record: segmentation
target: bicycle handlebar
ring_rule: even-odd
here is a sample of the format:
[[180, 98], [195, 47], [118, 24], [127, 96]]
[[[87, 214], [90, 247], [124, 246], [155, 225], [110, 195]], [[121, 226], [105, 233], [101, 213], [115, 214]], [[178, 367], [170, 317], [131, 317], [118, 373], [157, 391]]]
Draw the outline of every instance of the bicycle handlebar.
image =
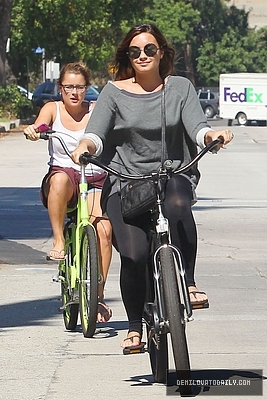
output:
[[[195, 164], [208, 152], [214, 150], [217, 152], [219, 149], [219, 144], [223, 144], [224, 140], [223, 136], [219, 136], [218, 138], [211, 142], [206, 146], [186, 165], [181, 167], [176, 170], [173, 170], [172, 165], [172, 160], [166, 160], [164, 163], [164, 170], [162, 170], [145, 175], [130, 175], [118, 172], [112, 168], [107, 166], [103, 164], [96, 158], [88, 152], [82, 154], [79, 158], [80, 164], [85, 165], [91, 163], [103, 169], [108, 173], [117, 177], [120, 179], [131, 180], [139, 180], [152, 179], [158, 177], [174, 174], [179, 174], [183, 173], [187, 171]], [[39, 133], [39, 138], [45, 140], [49, 140], [49, 138], [54, 138], [58, 139], [67, 155], [71, 158], [71, 154], [68, 149], [63, 139], [59, 136], [54, 134], [56, 132], [51, 129], [46, 131]]]
[[79, 159], [80, 163], [85, 163], [83, 162], [92, 163], [101, 168], [110, 174], [114, 175], [120, 179], [131, 180], [139, 180], [152, 179], [156, 177], [164, 176], [174, 174], [179, 174], [183, 173], [187, 171], [203, 157], [206, 153], [215, 149], [217, 150], [219, 149], [218, 145], [224, 143], [224, 139], [223, 136], [219, 136], [219, 137], [211, 142], [206, 146], [187, 164], [175, 170], [172, 169], [172, 160], [166, 160], [164, 164], [165, 170], [163, 170], [145, 175], [130, 175], [119, 172], [110, 167], [103, 165], [99, 160], [89, 153], [83, 153]]
[[[56, 135], [54, 130], [50, 129], [50, 130], [42, 132], [39, 133], [39, 138], [45, 140], [49, 140], [49, 138], [56, 138], [60, 143], [66, 154], [71, 158], [71, 154], [63, 139], [63, 138], [59, 137], [61, 136]], [[85, 165], [86, 165], [90, 162], [88, 161]]]

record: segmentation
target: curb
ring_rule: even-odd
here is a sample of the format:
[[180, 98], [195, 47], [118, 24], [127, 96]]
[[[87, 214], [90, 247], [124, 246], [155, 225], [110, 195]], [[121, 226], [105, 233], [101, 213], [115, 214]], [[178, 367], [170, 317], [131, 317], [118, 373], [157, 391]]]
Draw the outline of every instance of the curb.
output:
[[18, 119], [7, 122], [0, 122], [0, 138], [1, 138], [5, 136], [13, 130], [17, 128], [22, 125], [28, 125], [34, 123], [34, 121], [36, 118], [36, 116], [34, 116], [24, 119]]

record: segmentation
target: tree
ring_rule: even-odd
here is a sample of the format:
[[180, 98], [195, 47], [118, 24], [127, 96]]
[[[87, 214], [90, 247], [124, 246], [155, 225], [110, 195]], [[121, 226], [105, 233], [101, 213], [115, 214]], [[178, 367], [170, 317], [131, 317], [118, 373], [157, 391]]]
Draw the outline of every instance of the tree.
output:
[[[150, 21], [158, 25], [168, 39], [175, 47], [178, 55], [176, 64], [177, 72], [186, 76], [196, 85], [205, 85], [209, 82], [216, 82], [220, 68], [229, 72], [233, 69], [253, 70], [253, 64], [259, 68], [258, 73], [266, 70], [266, 34], [248, 28], [248, 13], [244, 10], [226, 6], [227, 0], [130, 0], [63, 0], [13, 0], [11, 27], [11, 52], [8, 57], [14, 76], [22, 78], [26, 71], [26, 60], [30, 60], [31, 70], [40, 73], [41, 56], [31, 51], [39, 46], [45, 50], [47, 60], [56, 59], [61, 65], [67, 62], [78, 60], [85, 61], [93, 72], [93, 76], [109, 79], [107, 67], [121, 38], [130, 27], [137, 23]], [[252, 57], [253, 63], [247, 58], [248, 51]], [[259, 51], [254, 55], [256, 46], [261, 46]]]
[[161, 0], [154, 0], [153, 4], [146, 12], [147, 18], [155, 23], [162, 31], [167, 38], [173, 45], [176, 49], [180, 59], [177, 60], [177, 69], [184, 73], [194, 84], [194, 66], [192, 61], [191, 48], [192, 42], [195, 42], [194, 31], [194, 26], [200, 23], [200, 13], [196, 10], [193, 9], [192, 5], [183, 1], [168, 0], [164, 2], [164, 7]]
[[[224, 52], [228, 51], [228, 55], [235, 46], [237, 40], [248, 34], [248, 12], [236, 8], [235, 6], [227, 7], [226, 2], [228, 1], [220, 0], [207, 0], [203, 1], [193, 0], [186, 0], [186, 2], [191, 3], [193, 8], [200, 13], [200, 21], [194, 28], [194, 35], [196, 39], [193, 43], [192, 53], [194, 58], [194, 70], [196, 74], [196, 83], [200, 85], [204, 83], [207, 85], [211, 85], [211, 80], [208, 78], [216, 68], [216, 55], [219, 48], [221, 48]], [[209, 54], [204, 61], [201, 57], [206, 46], [209, 48]], [[242, 53], [239, 48], [236, 62], [242, 63]], [[218, 74], [214, 75], [213, 84], [218, 84]], [[227, 32], [232, 32], [227, 40]], [[207, 71], [207, 75], [203, 73], [203, 70]], [[232, 46], [230, 37], [233, 39]], [[213, 52], [210, 51], [213, 47]]]
[[14, 6], [12, 12], [12, 44], [11, 57], [12, 68], [18, 75], [22, 57], [28, 57], [37, 70], [38, 57], [31, 50], [37, 47], [45, 48], [46, 58], [49, 60], [55, 58], [61, 64], [77, 60], [82, 60], [87, 63], [91, 70], [100, 71], [107, 70], [108, 62], [122, 34], [124, 26], [130, 24], [142, 15], [144, 7], [150, 0], [134, 0], [130, 2], [124, 0], [39, 0], [14, 0]]
[[6, 62], [6, 48], [8, 37], [9, 39], [10, 27], [11, 14], [12, 4], [13, 0], [0, 0], [0, 86], [5, 86], [6, 84], [6, 72], [5, 68]]
[[[238, 9], [234, 6], [227, 7], [227, 0], [165, 0], [163, 5], [162, 0], [154, 0], [146, 13], [147, 17], [158, 25], [175, 47], [180, 57], [178, 64], [179, 72], [183, 72], [196, 86], [217, 85], [220, 73], [225, 72], [258, 70], [258, 72], [265, 72], [267, 63], [264, 41], [266, 46], [266, 36], [262, 33], [257, 33], [248, 27], [248, 11]], [[256, 52], [259, 47], [260, 51]]]
[[200, 75], [207, 85], [214, 86], [218, 86], [219, 76], [221, 73], [252, 72], [267, 72], [267, 51], [266, 47], [267, 29], [262, 29], [258, 31], [253, 29], [249, 30], [247, 35], [242, 37], [238, 36], [236, 30], [229, 28], [228, 32], [223, 35], [220, 42], [213, 43], [206, 40], [200, 50], [200, 55], [197, 60], [197, 68]]

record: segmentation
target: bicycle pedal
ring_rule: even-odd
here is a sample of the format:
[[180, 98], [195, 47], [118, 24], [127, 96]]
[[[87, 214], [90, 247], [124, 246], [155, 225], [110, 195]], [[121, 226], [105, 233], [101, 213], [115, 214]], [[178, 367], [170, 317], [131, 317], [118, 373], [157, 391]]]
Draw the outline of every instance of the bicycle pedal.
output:
[[125, 348], [123, 349], [123, 353], [124, 355], [137, 354], [145, 353], [147, 350], [147, 348], [143, 345], [139, 345], [141, 346], [136, 346], [131, 348], [129, 347], [130, 348]]
[[52, 275], [52, 282], [59, 282], [60, 278], [58, 275], [54, 275], [53, 277]]
[[205, 309], [209, 308], [209, 302], [207, 302], [203, 304], [193, 304], [191, 303], [192, 310], [203, 309]]

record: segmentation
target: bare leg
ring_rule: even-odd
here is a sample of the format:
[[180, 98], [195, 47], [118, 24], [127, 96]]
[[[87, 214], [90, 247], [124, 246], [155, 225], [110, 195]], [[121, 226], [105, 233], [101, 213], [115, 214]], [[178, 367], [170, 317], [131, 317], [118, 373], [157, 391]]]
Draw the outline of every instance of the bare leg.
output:
[[73, 194], [73, 190], [71, 182], [68, 176], [63, 172], [58, 172], [51, 176], [44, 188], [47, 199], [48, 211], [53, 233], [54, 239], [54, 249], [50, 253], [51, 257], [56, 257], [60, 256], [61, 252], [64, 248], [64, 242], [63, 229], [67, 208], [67, 203], [71, 198]]

